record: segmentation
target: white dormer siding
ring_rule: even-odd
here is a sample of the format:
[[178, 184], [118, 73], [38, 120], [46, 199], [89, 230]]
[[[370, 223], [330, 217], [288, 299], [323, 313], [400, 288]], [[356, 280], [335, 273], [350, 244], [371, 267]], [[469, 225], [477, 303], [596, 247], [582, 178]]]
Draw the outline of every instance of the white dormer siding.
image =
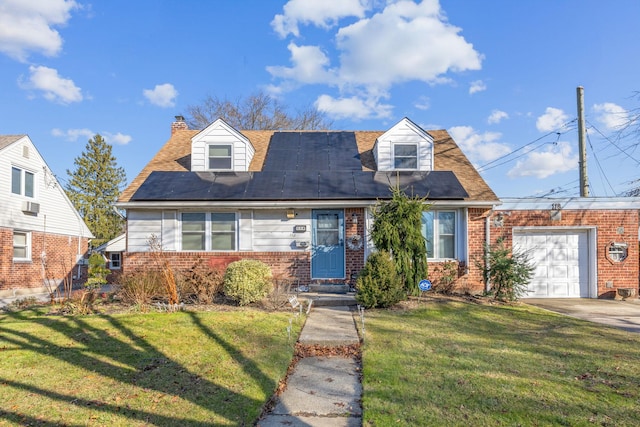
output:
[[[433, 170], [433, 138], [427, 133], [409, 119], [404, 118], [377, 139], [373, 151], [378, 171], [410, 170], [427, 171]], [[415, 161], [411, 160], [415, 152]]]
[[[191, 149], [191, 170], [196, 172], [215, 171], [248, 171], [255, 149], [247, 138], [228, 124], [223, 119], [218, 119], [206, 128], [192, 138]], [[216, 159], [210, 163], [210, 153]]]

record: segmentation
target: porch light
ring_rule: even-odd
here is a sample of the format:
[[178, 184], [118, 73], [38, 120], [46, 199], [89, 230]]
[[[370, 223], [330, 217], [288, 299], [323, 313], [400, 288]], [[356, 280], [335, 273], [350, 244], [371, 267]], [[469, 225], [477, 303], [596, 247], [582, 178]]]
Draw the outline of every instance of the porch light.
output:
[[354, 224], [358, 224], [358, 217], [356, 213], [354, 212], [351, 217], [352, 219], [352, 223]]
[[287, 209], [286, 214], [287, 219], [294, 219], [295, 217], [295, 210], [293, 209]]

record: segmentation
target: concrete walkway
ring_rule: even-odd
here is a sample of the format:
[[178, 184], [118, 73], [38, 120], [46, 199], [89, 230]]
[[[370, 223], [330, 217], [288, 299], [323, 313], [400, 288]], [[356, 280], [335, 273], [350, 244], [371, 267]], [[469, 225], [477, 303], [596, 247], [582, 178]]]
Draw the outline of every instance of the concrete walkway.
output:
[[[362, 423], [360, 367], [359, 362], [352, 358], [336, 357], [307, 357], [300, 359], [288, 377], [286, 389], [277, 398], [273, 409], [258, 421], [257, 426], [263, 427], [286, 426], [300, 427], [304, 426], [319, 427], [360, 427]], [[359, 344], [359, 339], [353, 315], [348, 306], [339, 307], [315, 307], [308, 316], [299, 339], [299, 344], [332, 347]]]

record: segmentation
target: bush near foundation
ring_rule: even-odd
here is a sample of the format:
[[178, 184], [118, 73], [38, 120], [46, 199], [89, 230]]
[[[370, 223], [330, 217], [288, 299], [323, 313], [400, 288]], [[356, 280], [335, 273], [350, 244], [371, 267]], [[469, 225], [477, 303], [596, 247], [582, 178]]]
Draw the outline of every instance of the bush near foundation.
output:
[[270, 267], [261, 261], [248, 259], [244, 259], [230, 263], [225, 271], [223, 290], [225, 295], [235, 301], [241, 306], [250, 304], [261, 300], [271, 292], [273, 286], [272, 281], [272, 273]]
[[357, 291], [356, 298], [357, 302], [367, 308], [384, 308], [393, 305], [406, 298], [406, 292], [404, 289], [403, 282], [396, 272], [395, 264], [388, 251], [380, 251], [374, 253], [369, 256], [366, 263], [357, 280]]

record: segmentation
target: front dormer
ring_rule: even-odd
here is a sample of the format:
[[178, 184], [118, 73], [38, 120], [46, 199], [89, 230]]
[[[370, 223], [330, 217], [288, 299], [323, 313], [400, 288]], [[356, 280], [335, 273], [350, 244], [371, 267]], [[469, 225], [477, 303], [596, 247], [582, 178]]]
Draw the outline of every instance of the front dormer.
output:
[[421, 128], [410, 120], [406, 118], [404, 118], [381, 136], [377, 138], [373, 151], [378, 171], [429, 171], [433, 170], [433, 138]]
[[217, 119], [206, 128], [194, 136], [191, 141], [191, 170], [195, 172], [247, 172], [255, 151], [253, 145], [245, 136], [221, 119]]

